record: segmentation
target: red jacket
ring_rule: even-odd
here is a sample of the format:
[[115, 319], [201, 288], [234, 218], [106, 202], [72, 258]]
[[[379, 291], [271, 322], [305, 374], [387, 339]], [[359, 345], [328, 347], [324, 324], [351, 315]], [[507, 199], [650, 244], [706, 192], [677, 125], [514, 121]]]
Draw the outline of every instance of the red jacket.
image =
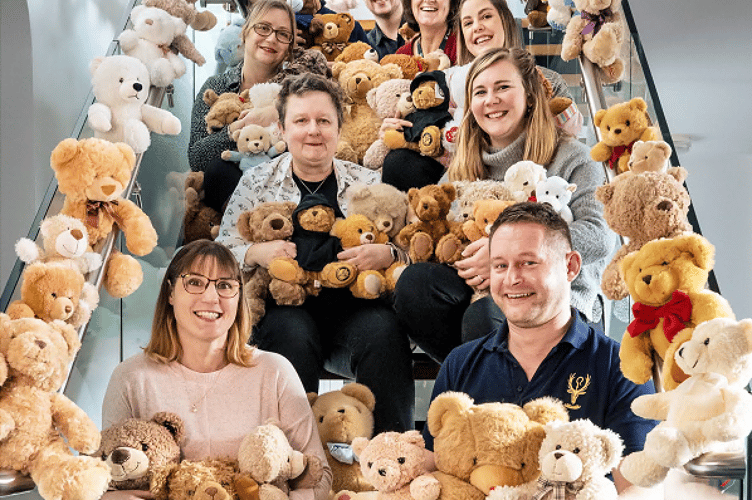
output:
[[[446, 40], [445, 46], [443, 50], [450, 60], [452, 65], [456, 64], [457, 51], [456, 46], [456, 34], [453, 32], [449, 34]], [[413, 45], [415, 41], [420, 35], [418, 34], [397, 50], [397, 54], [415, 55], [413, 51]]]

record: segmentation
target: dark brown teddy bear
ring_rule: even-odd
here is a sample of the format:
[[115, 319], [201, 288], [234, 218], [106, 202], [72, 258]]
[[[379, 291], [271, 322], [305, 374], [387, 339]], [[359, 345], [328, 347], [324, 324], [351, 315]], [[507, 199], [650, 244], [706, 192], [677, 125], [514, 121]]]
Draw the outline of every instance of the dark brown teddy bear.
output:
[[185, 181], [185, 211], [183, 225], [184, 223], [184, 244], [200, 239], [215, 239], [218, 234], [222, 216], [221, 213], [203, 203], [204, 195], [203, 184], [204, 176], [204, 172], [190, 172]]

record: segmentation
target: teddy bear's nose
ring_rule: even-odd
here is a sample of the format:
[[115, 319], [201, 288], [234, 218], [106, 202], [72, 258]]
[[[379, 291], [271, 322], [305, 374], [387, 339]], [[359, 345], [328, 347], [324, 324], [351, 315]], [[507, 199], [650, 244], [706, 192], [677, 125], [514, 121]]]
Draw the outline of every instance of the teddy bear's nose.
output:
[[614, 131], [615, 134], [619, 134], [621, 133], [621, 129], [619, 128], [615, 128]]
[[110, 195], [115, 191], [115, 187], [111, 185], [105, 185], [107, 186], [102, 186], [101, 189], [104, 194], [109, 196]]
[[383, 227], [385, 228], [389, 228], [391, 226], [391, 222], [389, 221], [384, 221], [383, 223]]
[[146, 22], [144, 23], [151, 26], [152, 24], [153, 26], [153, 20], [151, 19], [147, 19], [143, 22]]
[[34, 341], [36, 342], [35, 343], [40, 349], [44, 349], [45, 348], [47, 344], [43, 341], [38, 339]]
[[659, 203], [656, 206], [657, 209], [663, 211], [670, 211], [672, 207], [672, 203], [668, 200], [664, 200]]
[[74, 239], [78, 240], [81, 240], [83, 237], [83, 232], [78, 229], [74, 229], [71, 231], [71, 235]]
[[651, 275], [647, 275], [642, 278], [642, 280], [646, 283], [644, 284], [650, 285], [652, 278], [652, 276]]
[[370, 233], [365, 235], [365, 239], [368, 241], [370, 241], [374, 239], [373, 234]]
[[380, 476], [386, 476], [387, 473], [385, 469], [381, 468], [378, 472]]
[[138, 92], [139, 92], [143, 89], [143, 85], [140, 83], [137, 82], [133, 84], [133, 88]]
[[66, 314], [70, 314], [72, 311], [72, 306], [70, 305], [66, 305], [65, 308], [65, 312]]
[[116, 448], [112, 453], [110, 457], [111, 461], [115, 464], [121, 465], [129, 460], [130, 456], [130, 452], [126, 449], [120, 448]]
[[337, 410], [338, 412], [343, 414], [345, 413], [345, 409], [343, 408], [341, 408]]
[[318, 215], [318, 211], [316, 210], [314, 210], [311, 212], [314, 217], [316, 217]]
[[553, 455], [557, 460], [564, 456], [563, 452], [559, 451], [555, 451]]
[[284, 221], [283, 220], [278, 218], [279, 219], [274, 219], [270, 221], [270, 225], [273, 230], [278, 230], [282, 229], [284, 225]]
[[208, 487], [205, 491], [207, 495], [212, 496], [212, 497], [218, 493], [218, 489], [216, 487], [212, 486], [210, 487]]

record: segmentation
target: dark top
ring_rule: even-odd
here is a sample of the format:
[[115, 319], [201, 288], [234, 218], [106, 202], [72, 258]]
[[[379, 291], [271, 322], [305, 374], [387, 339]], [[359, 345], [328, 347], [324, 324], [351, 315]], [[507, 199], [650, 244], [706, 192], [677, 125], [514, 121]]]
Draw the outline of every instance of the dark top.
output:
[[441, 128], [450, 120], [452, 119], [452, 115], [448, 112], [449, 106], [449, 91], [446, 81], [444, 71], [435, 71], [425, 72], [416, 76], [411, 83], [409, 92], [413, 93], [424, 81], [435, 81], [437, 84], [443, 97], [442, 103], [431, 108], [425, 109], [420, 109], [406, 116], [405, 120], [410, 121], [413, 125], [409, 127], [403, 127], [403, 134], [406, 141], [411, 142], [419, 142], [423, 131], [427, 127], [434, 125]]
[[[358, 21], [356, 19], [354, 28], [351, 33], [348, 41], [351, 42], [361, 41], [365, 43], [369, 43], [366, 33]], [[295, 16], [297, 27], [306, 33], [314, 16], [310, 14], [302, 14], [296, 13]], [[333, 14], [337, 12], [325, 7], [325, 2], [322, 0], [322, 7], [316, 14]]]
[[[298, 219], [299, 212], [318, 206], [327, 206], [335, 209], [335, 214], [339, 211], [336, 204], [332, 205], [331, 201], [321, 192], [309, 193], [303, 190], [300, 202], [293, 213], [293, 233], [290, 240], [296, 244], [297, 254], [295, 259], [303, 269], [313, 271], [321, 271], [326, 264], [337, 260], [337, 255], [342, 249], [340, 240], [326, 231], [322, 232], [305, 229], [300, 226]], [[324, 180], [325, 184], [329, 178], [334, 178], [334, 174]], [[296, 182], [304, 182], [296, 177]]]
[[368, 42], [377, 53], [379, 58], [380, 59], [389, 54], [393, 54], [406, 42], [399, 33], [396, 41], [386, 36], [380, 28], [377, 22], [375, 23], [374, 28], [367, 32], [367, 36]]

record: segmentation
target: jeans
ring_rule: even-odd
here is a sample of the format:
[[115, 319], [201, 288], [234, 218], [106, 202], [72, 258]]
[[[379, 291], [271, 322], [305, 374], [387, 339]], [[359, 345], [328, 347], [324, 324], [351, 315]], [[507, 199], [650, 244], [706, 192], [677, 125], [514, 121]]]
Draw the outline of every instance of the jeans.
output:
[[414, 187], [419, 188], [426, 185], [438, 183], [444, 172], [444, 166], [433, 158], [423, 156], [418, 152], [407, 149], [397, 149], [389, 152], [384, 160], [382, 168], [382, 182], [392, 185], [402, 191], [406, 191]]

